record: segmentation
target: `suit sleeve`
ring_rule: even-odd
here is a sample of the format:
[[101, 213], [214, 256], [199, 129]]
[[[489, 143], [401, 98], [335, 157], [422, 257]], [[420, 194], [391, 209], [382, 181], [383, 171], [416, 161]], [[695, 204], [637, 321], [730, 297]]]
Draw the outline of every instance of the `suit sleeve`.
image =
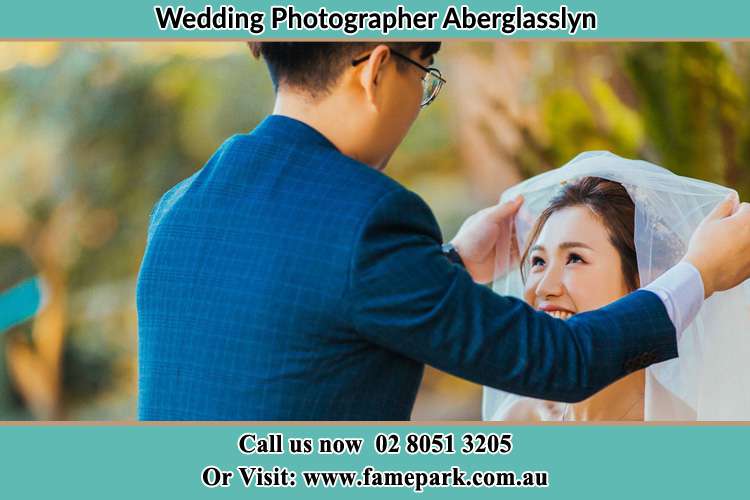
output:
[[413, 359], [474, 382], [521, 395], [558, 401], [575, 402], [585, 399], [623, 376], [656, 362], [660, 362], [677, 356], [675, 330], [660, 299], [649, 291], [637, 291], [600, 310], [579, 314], [565, 322], [534, 310], [521, 300], [498, 295], [488, 288], [474, 283], [465, 269], [449, 262], [441, 252], [441, 234], [431, 211], [419, 197], [403, 188], [384, 195], [371, 210], [357, 238], [352, 255], [347, 302], [352, 323], [359, 334], [374, 343]]

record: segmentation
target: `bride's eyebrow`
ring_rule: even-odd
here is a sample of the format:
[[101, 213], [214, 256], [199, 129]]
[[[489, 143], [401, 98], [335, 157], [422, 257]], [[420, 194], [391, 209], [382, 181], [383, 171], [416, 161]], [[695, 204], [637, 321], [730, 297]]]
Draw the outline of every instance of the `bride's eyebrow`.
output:
[[586, 244], [581, 242], [569, 241], [565, 242], [563, 242], [558, 246], [560, 249], [581, 248], [585, 248], [591, 250], [593, 250], [593, 248]]

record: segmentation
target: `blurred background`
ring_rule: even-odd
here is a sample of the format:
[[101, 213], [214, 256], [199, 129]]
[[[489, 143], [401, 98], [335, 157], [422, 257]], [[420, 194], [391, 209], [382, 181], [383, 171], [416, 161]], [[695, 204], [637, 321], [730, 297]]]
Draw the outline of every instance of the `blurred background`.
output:
[[[130, 420], [136, 416], [137, 323], [134, 291], [151, 207], [165, 190], [200, 168], [218, 146], [231, 134], [248, 132], [272, 109], [273, 92], [263, 63], [252, 59], [243, 43], [0, 43], [0, 419]], [[750, 43], [695, 43], [445, 42], [436, 63], [449, 82], [436, 102], [423, 112], [386, 171], [428, 201], [449, 240], [467, 215], [496, 201], [504, 189], [527, 177], [562, 164], [583, 150], [605, 149], [626, 157], [647, 159], [678, 173], [732, 186], [746, 199], [750, 193]], [[413, 419], [480, 419], [481, 387], [428, 368]]]

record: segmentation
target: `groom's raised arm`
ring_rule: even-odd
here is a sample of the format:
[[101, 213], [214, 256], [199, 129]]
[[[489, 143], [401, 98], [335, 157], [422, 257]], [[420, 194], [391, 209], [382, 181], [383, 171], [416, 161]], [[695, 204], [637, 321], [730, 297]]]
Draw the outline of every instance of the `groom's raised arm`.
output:
[[396, 189], [383, 197], [373, 208], [356, 241], [352, 257], [347, 302], [351, 320], [359, 334], [384, 347], [472, 381], [522, 395], [562, 401], [583, 400], [617, 379], [646, 366], [677, 356], [675, 329], [662, 299], [648, 291], [635, 292], [600, 310], [577, 315], [565, 322], [536, 311], [520, 300], [499, 296], [486, 287], [475, 284], [466, 271], [448, 261], [442, 254], [440, 231], [430, 210], [417, 195], [402, 189]]

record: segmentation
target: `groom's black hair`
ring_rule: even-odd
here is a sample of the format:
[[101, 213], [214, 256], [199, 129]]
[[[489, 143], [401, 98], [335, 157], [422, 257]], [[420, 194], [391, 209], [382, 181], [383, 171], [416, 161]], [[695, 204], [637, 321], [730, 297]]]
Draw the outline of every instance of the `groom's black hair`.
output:
[[[314, 96], [325, 94], [338, 79], [345, 69], [351, 66], [351, 62], [354, 57], [365, 53], [378, 45], [384, 45], [408, 55], [416, 50], [420, 50], [418, 57], [426, 59], [438, 52], [442, 42], [409, 42], [387, 43], [363, 42], [247, 42], [255, 58], [262, 57], [266, 62], [275, 90], [281, 85], [286, 85]], [[396, 57], [397, 68], [402, 69], [409, 64]]]

